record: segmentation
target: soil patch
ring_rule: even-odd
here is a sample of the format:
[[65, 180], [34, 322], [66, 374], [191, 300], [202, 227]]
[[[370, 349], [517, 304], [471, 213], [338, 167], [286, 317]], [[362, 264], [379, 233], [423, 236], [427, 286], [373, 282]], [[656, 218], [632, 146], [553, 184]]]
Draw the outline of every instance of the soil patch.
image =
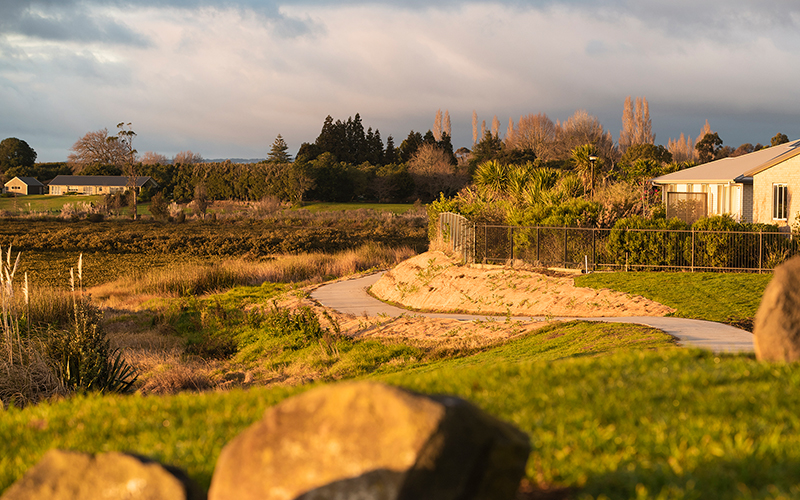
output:
[[456, 260], [439, 251], [432, 251], [417, 256], [403, 262], [387, 273], [370, 289], [375, 297], [413, 310], [520, 316], [573, 317], [663, 316], [675, 310], [643, 297], [605, 289], [598, 290], [574, 286], [574, 278], [564, 273], [545, 273], [534, 270], [508, 266], [462, 265]]

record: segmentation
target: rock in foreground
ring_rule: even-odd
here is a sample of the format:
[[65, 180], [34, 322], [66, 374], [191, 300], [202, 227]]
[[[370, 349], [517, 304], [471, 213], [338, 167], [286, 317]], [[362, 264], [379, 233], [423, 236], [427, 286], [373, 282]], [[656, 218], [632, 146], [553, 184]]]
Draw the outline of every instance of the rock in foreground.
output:
[[775, 268], [773, 277], [766, 289], [755, 318], [754, 329], [754, 342], [757, 359], [764, 361], [779, 361], [792, 362], [800, 360], [800, 256], [796, 256]]
[[337, 384], [313, 390], [285, 401], [267, 411], [263, 419], [247, 429], [222, 450], [211, 484], [209, 500], [290, 499], [492, 499], [513, 498], [523, 474], [529, 451], [528, 437], [513, 427], [490, 416], [464, 400], [451, 397], [428, 397], [385, 385], [361, 382]]
[[137, 456], [114, 452], [95, 455], [59, 450], [51, 450], [2, 496], [2, 500], [83, 500], [87, 499], [108, 500], [124, 499], [129, 500], [202, 500], [206, 496], [180, 471]]

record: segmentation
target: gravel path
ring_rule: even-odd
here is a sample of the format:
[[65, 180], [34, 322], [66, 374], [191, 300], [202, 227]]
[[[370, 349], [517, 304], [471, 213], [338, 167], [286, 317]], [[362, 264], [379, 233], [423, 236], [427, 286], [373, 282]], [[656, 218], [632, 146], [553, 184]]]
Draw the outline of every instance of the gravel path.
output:
[[[677, 338], [680, 345], [708, 349], [714, 352], [754, 352], [752, 333], [728, 325], [707, 321], [673, 317], [642, 317], [573, 318], [551, 318], [558, 320], [578, 320], [630, 323], [642, 324], [656, 328]], [[383, 273], [376, 273], [369, 276], [323, 285], [312, 292], [311, 297], [322, 305], [346, 314], [377, 316], [383, 315], [393, 317], [404, 315], [454, 319], [468, 321], [479, 319], [498, 318], [496, 316], [438, 313], [425, 313], [407, 310], [381, 302], [367, 293], [368, 288], [378, 280]], [[544, 317], [511, 317], [517, 321], [544, 321]]]

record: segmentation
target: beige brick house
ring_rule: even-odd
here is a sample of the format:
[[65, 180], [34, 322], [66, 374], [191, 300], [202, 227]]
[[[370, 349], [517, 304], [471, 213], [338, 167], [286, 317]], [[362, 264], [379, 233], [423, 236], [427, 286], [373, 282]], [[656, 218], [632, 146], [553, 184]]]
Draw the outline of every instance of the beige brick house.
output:
[[[75, 193], [87, 195], [103, 195], [126, 190], [128, 187], [128, 177], [122, 176], [85, 176], [57, 175], [49, 184], [49, 195], [65, 195], [71, 193]], [[149, 187], [155, 188], [159, 186], [150, 176], [139, 176], [136, 181], [136, 185], [138, 189]]]
[[667, 216], [680, 218], [690, 223], [704, 216], [729, 214], [739, 221], [777, 224], [788, 231], [800, 211], [800, 140], [760, 150], [734, 158], [725, 158], [652, 179], [654, 185], [662, 186], [662, 198], [667, 207]]
[[35, 178], [31, 177], [15, 177], [4, 184], [3, 193], [13, 193], [19, 195], [24, 195], [45, 194], [45, 186]]

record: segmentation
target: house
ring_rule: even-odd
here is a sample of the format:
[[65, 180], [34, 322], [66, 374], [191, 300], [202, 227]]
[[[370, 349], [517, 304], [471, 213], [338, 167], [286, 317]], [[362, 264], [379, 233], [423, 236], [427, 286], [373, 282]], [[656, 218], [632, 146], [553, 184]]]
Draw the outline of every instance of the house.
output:
[[44, 185], [36, 179], [32, 177], [15, 177], [4, 184], [3, 193], [13, 193], [19, 195], [24, 195], [45, 194], [46, 189]]
[[[65, 195], [71, 193], [76, 193], [86, 195], [104, 195], [126, 190], [129, 185], [129, 178], [125, 176], [87, 176], [57, 175], [49, 184], [49, 195]], [[136, 180], [136, 187], [140, 189], [145, 187], [156, 188], [158, 187], [157, 183], [149, 176], [138, 176]]]
[[690, 223], [704, 216], [731, 214], [737, 221], [776, 224], [787, 231], [800, 211], [800, 139], [733, 158], [725, 158], [652, 179], [654, 185], [662, 186], [662, 198], [667, 208], [667, 218], [677, 217]]

